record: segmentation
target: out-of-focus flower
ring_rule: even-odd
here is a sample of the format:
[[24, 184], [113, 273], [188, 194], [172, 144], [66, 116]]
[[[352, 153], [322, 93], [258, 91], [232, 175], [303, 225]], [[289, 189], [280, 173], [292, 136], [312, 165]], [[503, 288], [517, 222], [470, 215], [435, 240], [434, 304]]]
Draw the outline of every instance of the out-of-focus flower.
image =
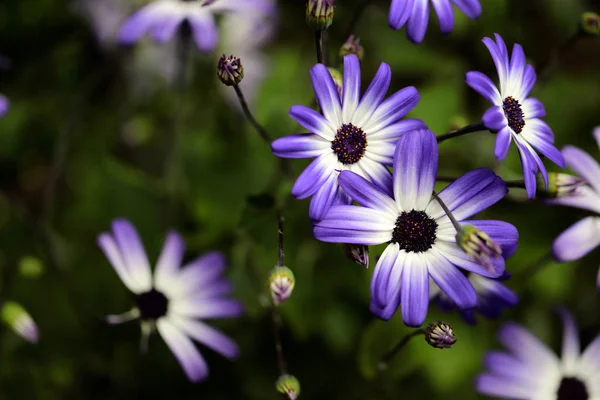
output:
[[224, 53], [220, 58], [218, 62], [217, 69], [217, 75], [220, 81], [227, 86], [231, 86], [239, 84], [242, 80], [244, 76], [244, 71], [243, 66], [240, 59], [232, 55], [227, 57]]
[[446, 323], [441, 321], [437, 321], [428, 325], [425, 330], [425, 341], [431, 346], [435, 348], [443, 349], [450, 348], [455, 344], [457, 340], [453, 330], [452, 326]]
[[[478, 294], [460, 269], [488, 277], [499, 277], [504, 271], [504, 258], [493, 258], [493, 270], [486, 268], [475, 262], [455, 242], [456, 229], [437, 199], [432, 199], [438, 164], [438, 149], [435, 136], [429, 129], [421, 129], [400, 137], [393, 158], [393, 180], [387, 192], [352, 171], [343, 171], [339, 177], [339, 184], [351, 198], [363, 206], [339, 205], [331, 208], [325, 219], [315, 223], [314, 236], [321, 241], [374, 245], [388, 243], [375, 268], [371, 283], [371, 311], [382, 319], [390, 319], [400, 305], [404, 323], [410, 326], [420, 326], [426, 318], [429, 301], [430, 277], [460, 309], [476, 307]], [[506, 184], [489, 169], [479, 169], [467, 173], [450, 184], [438, 194], [457, 221], [484, 229], [494, 241], [511, 248], [516, 246], [518, 235], [515, 226], [499, 221], [465, 220], [502, 199], [508, 192]]]
[[[549, 172], [548, 175], [548, 186], [545, 191], [538, 189], [538, 196], [545, 198], [554, 198], [572, 196], [576, 194], [578, 188], [586, 184], [586, 181], [582, 178], [563, 173]], [[543, 185], [543, 179], [539, 173], [538, 176], [538, 185]]]
[[12, 301], [8, 301], [1, 304], [0, 315], [1, 319], [16, 333], [24, 339], [32, 343], [37, 343], [39, 336], [38, 328], [34, 321], [24, 307], [18, 303]]
[[363, 266], [368, 269], [369, 265], [369, 253], [368, 246], [363, 245], [349, 244], [344, 244], [347, 256], [358, 264]]
[[[571, 196], [562, 197], [546, 200], [547, 204], [561, 205], [573, 207], [591, 211], [596, 215], [586, 217], [569, 228], [556, 238], [552, 246], [554, 257], [560, 261], [570, 261], [580, 259], [600, 245], [600, 164], [584, 151], [574, 146], [565, 146], [562, 151], [567, 166], [587, 181], [587, 185], [578, 187]], [[593, 132], [600, 148], [600, 126]], [[597, 284], [600, 290], [600, 271], [599, 269]]]
[[525, 55], [522, 47], [518, 44], [514, 45], [511, 58], [502, 38], [496, 33], [496, 42], [489, 38], [483, 38], [484, 42], [491, 54], [499, 76], [500, 91], [487, 76], [480, 72], [473, 71], [466, 74], [466, 83], [494, 105], [483, 115], [483, 123], [488, 129], [497, 133], [495, 149], [495, 155], [498, 160], [502, 160], [506, 157], [512, 140], [514, 140], [520, 155], [528, 198], [534, 198], [536, 193], [536, 173], [541, 172], [545, 185], [548, 186], [548, 177], [544, 164], [535, 150], [541, 153], [562, 168], [565, 166], [563, 157], [558, 149], [554, 145], [554, 135], [550, 127], [539, 118], [546, 116], [545, 108], [542, 103], [534, 98], [528, 97], [536, 81], [536, 75], [534, 67], [526, 63]]
[[316, 158], [297, 179], [291, 193], [300, 200], [312, 196], [308, 215], [315, 220], [323, 219], [333, 204], [350, 204], [351, 200], [338, 184], [338, 174], [345, 170], [353, 171], [373, 182], [384, 191], [390, 193], [392, 177], [386, 165], [392, 165], [392, 157], [397, 140], [406, 133], [425, 126], [422, 121], [414, 119], [400, 120], [419, 102], [419, 95], [415, 87], [406, 87], [383, 101], [391, 81], [391, 68], [383, 62], [361, 100], [360, 95], [361, 72], [358, 58], [353, 55], [344, 56], [344, 73], [343, 92], [341, 98], [329, 70], [322, 64], [315, 65], [311, 70], [312, 84], [323, 115], [303, 105], [293, 105], [290, 110], [290, 116], [310, 132], [276, 139], [271, 145], [274, 155], [286, 158]]
[[[500, 317], [504, 309], [511, 308], [517, 304], [518, 300], [518, 296], [511, 290], [506, 287], [501, 281], [508, 279], [509, 275], [506, 271], [500, 278], [488, 278], [472, 273], [466, 273], [467, 278], [475, 290], [477, 297], [476, 307], [472, 309], [458, 309], [459, 313], [466, 322], [472, 325], [476, 325], [476, 319], [475, 312], [478, 312], [487, 318], [496, 319]], [[435, 284], [431, 291], [431, 299], [443, 310], [449, 312], [457, 308], [456, 304], [443, 292]]]
[[240, 316], [243, 307], [237, 301], [230, 299], [231, 283], [222, 276], [226, 263], [223, 255], [217, 252], [208, 253], [180, 268], [185, 249], [185, 245], [181, 237], [173, 231], [168, 234], [153, 276], [144, 248], [135, 228], [127, 220], [115, 220], [112, 225], [113, 233], [101, 233], [98, 238], [98, 243], [122, 281], [136, 296], [136, 307], [125, 314], [107, 316], [108, 323], [124, 322], [140, 318], [144, 340], [156, 328], [174, 354], [190, 380], [196, 382], [205, 378], [208, 373], [208, 368], [202, 356], [193, 343], [192, 338], [228, 358], [235, 358], [238, 353], [238, 347], [231, 339], [198, 319], [214, 319]]
[[[396, 0], [392, 0], [389, 13], [389, 27], [398, 30], [407, 24], [407, 35], [410, 40], [415, 43], [420, 43], [423, 41], [427, 28], [429, 20], [429, 14], [430, 0]], [[479, 17], [481, 13], [481, 6], [479, 0], [431, 0], [432, 3], [439, 20], [441, 32], [445, 34], [451, 32], [454, 26], [454, 22], [453, 5], [457, 6], [460, 10], [470, 18], [474, 19]]]
[[156, 42], [165, 42], [171, 40], [178, 30], [181, 24], [188, 23], [191, 28], [192, 37], [201, 52], [210, 52], [216, 48], [218, 40], [218, 32], [214, 15], [224, 13], [242, 13], [259, 10], [265, 13], [270, 12], [272, 8], [271, 2], [266, 0], [204, 0], [198, 1], [176, 0], [156, 0], [143, 7], [126, 20], [119, 31], [118, 37], [120, 42], [127, 44], [133, 44], [148, 32]]
[[596, 36], [600, 35], [600, 15], [594, 12], [584, 12], [581, 18], [580, 27], [583, 32], [588, 35], [592, 36]]
[[456, 233], [456, 241], [460, 248], [476, 262], [488, 269], [493, 270], [492, 259], [502, 256], [502, 252], [500, 246], [491, 239], [488, 234], [473, 226], [474, 225], [462, 225], [460, 230]]
[[9, 102], [7, 98], [4, 95], [0, 94], [0, 117], [4, 116], [8, 110], [9, 106]]
[[339, 53], [342, 58], [347, 55], [354, 54], [361, 62], [364, 55], [364, 47], [360, 43], [360, 39], [354, 35], [350, 35], [341, 47]]
[[292, 270], [284, 266], [276, 266], [271, 272], [268, 283], [269, 283], [269, 289], [274, 304], [278, 305], [288, 300], [291, 296], [295, 286], [295, 277]]
[[507, 348], [508, 352], [494, 351], [487, 354], [484, 361], [487, 372], [480, 374], [476, 380], [476, 390], [482, 394], [499, 398], [514, 399], [583, 400], [600, 398], [600, 335], [581, 353], [577, 327], [573, 317], [565, 310], [560, 310], [564, 325], [562, 355], [559, 359], [555, 353], [530, 332], [520, 325], [510, 322], [502, 326], [498, 333], [498, 339]]
[[306, 21], [309, 27], [314, 30], [327, 30], [332, 23], [335, 13], [335, 0], [307, 0], [306, 5]]
[[276, 383], [276, 387], [277, 391], [287, 396], [288, 400], [293, 400], [297, 399], [300, 394], [300, 383], [296, 377], [288, 374], [279, 377]]

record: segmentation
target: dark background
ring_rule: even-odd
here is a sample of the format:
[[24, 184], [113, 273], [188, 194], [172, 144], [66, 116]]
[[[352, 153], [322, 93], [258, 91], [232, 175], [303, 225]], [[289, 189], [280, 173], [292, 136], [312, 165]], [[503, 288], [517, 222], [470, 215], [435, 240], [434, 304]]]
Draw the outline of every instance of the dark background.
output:
[[[226, 98], [213, 70], [220, 53], [193, 55], [193, 71], [183, 89], [164, 68], [177, 61], [172, 52], [146, 57], [157, 45], [146, 40], [134, 49], [99, 42], [93, 26], [74, 2], [63, 0], [3, 0], [0, 4], [0, 53], [12, 62], [8, 69], [0, 70], [0, 89], [11, 101], [11, 110], [0, 122], [0, 299], [17, 300], [27, 308], [40, 328], [39, 344], [28, 344], [3, 325], [0, 329], [0, 399], [110, 399], [131, 398], [275, 399], [274, 383], [278, 375], [269, 313], [261, 305], [266, 277], [277, 260], [276, 206], [291, 187], [289, 182], [278, 185], [279, 173], [275, 157]], [[483, 320], [474, 328], [432, 306], [428, 321], [443, 319], [453, 324], [459, 342], [450, 350], [440, 351], [415, 338], [399, 355], [383, 377], [373, 377], [380, 356], [407, 331], [398, 314], [388, 323], [375, 320], [368, 312], [370, 271], [345, 258], [342, 246], [317, 242], [311, 237], [307, 201], [291, 201], [285, 212], [285, 263], [295, 271], [297, 286], [292, 299], [282, 307], [284, 352], [291, 372], [302, 382], [302, 399], [477, 398], [472, 385], [486, 350], [499, 347], [494, 335], [501, 321], [516, 319], [558, 350], [562, 329], [552, 308], [562, 303], [575, 313], [586, 345], [600, 330], [599, 298], [595, 284], [599, 251], [572, 264], [539, 263], [558, 234], [582, 217], [586, 212], [523, 201], [523, 192], [514, 188], [508, 197], [480, 217], [508, 220], [520, 230], [520, 249], [506, 265], [515, 277], [507, 284], [521, 296], [520, 304], [497, 321]], [[388, 1], [374, 1], [356, 28], [365, 48], [363, 87], [367, 85], [382, 60], [390, 64], [393, 71], [392, 91], [414, 84], [422, 97], [411, 116], [423, 119], [437, 135], [478, 120], [489, 104], [463, 82], [466, 71], [479, 70], [496, 79], [493, 63], [480, 38], [499, 32], [509, 44], [521, 42], [531, 63], [539, 65], [576, 32], [579, 15], [599, 5], [577, 0], [481, 0], [484, 14], [475, 22], [457, 12], [453, 34], [442, 36], [434, 16], [422, 46], [408, 43], [403, 32], [387, 28]], [[138, 227], [151, 260], [155, 260], [167, 229], [174, 228], [185, 236], [190, 257], [212, 249], [224, 250], [231, 262], [230, 275], [248, 312], [244, 318], [214, 323], [237, 340], [242, 355], [232, 363], [202, 348], [212, 374], [203, 384], [191, 384], [159, 336], [152, 337], [149, 354], [139, 355], [139, 325], [108, 326], [101, 321], [102, 315], [127, 311], [134, 300], [95, 243], [116, 216], [128, 218]], [[312, 97], [308, 70], [315, 61], [312, 34], [304, 22], [304, 4], [300, 1], [279, 1], [280, 21], [276, 36], [259, 55], [268, 69], [253, 72], [266, 77], [251, 106], [273, 138], [301, 131], [287, 114], [292, 104], [310, 104]], [[599, 37], [581, 40], [568, 47], [538, 83], [532, 93], [545, 104], [558, 148], [570, 143], [585, 149], [598, 159], [599, 151], [590, 132], [600, 121], [600, 41]], [[440, 175], [459, 175], [475, 167], [490, 167], [507, 180], [522, 177], [515, 148], [501, 165], [493, 157], [494, 136], [479, 132], [440, 145]], [[358, 1], [338, 1], [335, 20], [329, 32], [330, 59], [337, 64], [337, 49]], [[296, 177], [308, 160], [292, 161]], [[120, 4], [130, 13], [140, 5], [124, 0]], [[540, 271], [527, 280], [522, 277], [531, 266]], [[382, 250], [371, 248], [371, 265]]]

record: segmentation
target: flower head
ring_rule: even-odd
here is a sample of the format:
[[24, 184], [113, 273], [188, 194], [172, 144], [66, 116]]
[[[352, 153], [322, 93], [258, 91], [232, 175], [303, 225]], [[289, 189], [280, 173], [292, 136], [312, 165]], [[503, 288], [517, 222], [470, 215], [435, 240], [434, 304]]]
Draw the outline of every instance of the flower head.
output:
[[554, 144], [554, 135], [550, 127], [540, 118], [546, 115], [544, 105], [537, 99], [528, 97], [536, 81], [536, 75], [534, 67], [526, 63], [525, 55], [522, 47], [518, 44], [514, 45], [511, 58], [502, 38], [496, 33], [496, 42], [489, 38], [484, 38], [483, 41], [492, 55], [499, 76], [500, 86], [499, 91], [489, 78], [480, 72], [471, 71], [466, 74], [466, 83], [494, 105], [483, 115], [483, 122], [488, 129], [497, 133], [495, 149], [495, 155], [498, 160], [503, 160], [506, 156], [512, 140], [514, 140], [520, 155], [526, 188], [529, 198], [534, 198], [536, 193], [536, 173], [540, 172], [547, 187], [548, 185], [548, 176], [544, 165], [536, 150], [564, 169], [564, 159]]
[[580, 25], [581, 31], [590, 36], [596, 36], [600, 35], [600, 14], [593, 12], [586, 12], [581, 16]]
[[[594, 214], [585, 218], [573, 225], [557, 237], [553, 243], [552, 248], [554, 256], [558, 261], [571, 261], [580, 259], [600, 245], [600, 164], [584, 151], [574, 146], [565, 146], [562, 151], [567, 167], [575, 172], [586, 181], [586, 185], [577, 187], [573, 195], [546, 200], [546, 203], [574, 207], [590, 211]], [[593, 132], [600, 148], [600, 126]], [[599, 269], [597, 285], [600, 290], [600, 271]]]
[[[538, 194], [542, 197], [547, 198], [551, 198], [566, 197], [576, 195], [577, 189], [586, 184], [585, 180], [579, 177], [563, 173], [549, 172], [548, 175], [548, 186], [545, 191], [538, 190]], [[539, 173], [538, 176], [538, 185], [543, 185], [543, 179]]]
[[459, 247], [473, 259], [481, 265], [493, 271], [493, 266], [492, 259], [500, 257], [502, 253], [500, 246], [496, 243], [484, 232], [472, 225], [463, 225], [456, 235], [456, 240]]
[[[429, 18], [429, 6], [430, 0], [392, 0], [389, 13], [389, 18], [388, 23], [391, 28], [398, 30], [407, 24], [407, 35], [410, 40], [415, 43], [422, 43], [427, 29]], [[445, 34], [451, 32], [454, 26], [453, 4], [456, 6], [471, 19], [479, 18], [481, 11], [480, 0], [432, 0], [433, 6], [440, 23], [441, 32]]]
[[[503, 257], [493, 258], [493, 270], [485, 268], [471, 259], [455, 242], [456, 229], [438, 202], [432, 196], [437, 172], [438, 150], [435, 136], [429, 129], [421, 129], [400, 137], [394, 153], [392, 190], [384, 191], [362, 177], [350, 171], [342, 171], [338, 182], [348, 195], [362, 206], [340, 205], [331, 208], [325, 219], [315, 224], [314, 233], [316, 238], [323, 241], [372, 245], [388, 243], [375, 268], [371, 283], [371, 311], [383, 319], [389, 319], [400, 305], [404, 322], [408, 325], [419, 326], [425, 319], [428, 310], [430, 277], [460, 308], [474, 308], [477, 302], [476, 291], [460, 269], [489, 277], [499, 277], [504, 271]], [[439, 196], [458, 222], [486, 226], [485, 230], [495, 242], [515, 248], [518, 234], [514, 226], [500, 221], [475, 221], [466, 219], [502, 199], [508, 191], [505, 183], [489, 169], [478, 169], [465, 174], [440, 192]]]
[[354, 35], [350, 35], [341, 47], [339, 53], [342, 58], [347, 55], [354, 54], [361, 62], [364, 55], [364, 47], [360, 43], [360, 39]]
[[287, 374], [279, 377], [276, 383], [276, 387], [277, 391], [287, 396], [288, 399], [293, 400], [297, 399], [300, 394], [300, 384], [297, 378], [292, 375]]
[[284, 266], [276, 266], [271, 272], [269, 279], [269, 288], [274, 304], [278, 305], [288, 300], [291, 296], [295, 286], [295, 278], [292, 270]]
[[31, 343], [37, 343], [39, 336], [38, 328], [31, 316], [23, 306], [18, 303], [11, 301], [7, 301], [0, 306], [0, 318], [16, 333], [24, 339]]
[[9, 102], [7, 98], [1, 94], [0, 95], [0, 117], [2, 117], [8, 110], [9, 106]]
[[299, 200], [311, 196], [309, 216], [316, 221], [322, 219], [333, 204], [350, 204], [350, 198], [339, 188], [338, 179], [339, 171], [352, 170], [384, 190], [391, 188], [391, 175], [386, 166], [392, 164], [392, 156], [397, 140], [406, 133], [425, 126], [421, 121], [412, 119], [400, 121], [418, 102], [420, 96], [414, 87], [405, 88], [393, 94], [387, 100], [383, 100], [391, 82], [391, 68], [383, 62], [364, 95], [360, 99], [360, 63], [355, 55], [344, 56], [344, 72], [343, 93], [340, 97], [330, 73], [324, 65], [318, 64], [311, 69], [311, 76], [314, 90], [323, 115], [305, 106], [299, 105], [292, 106], [289, 115], [310, 132], [285, 137], [275, 140], [272, 144], [273, 154], [287, 158], [316, 158], [296, 180], [292, 192]]
[[208, 253], [180, 268], [186, 246], [178, 233], [169, 232], [153, 275], [141, 241], [134, 227], [127, 220], [115, 220], [112, 225], [113, 232], [99, 234], [98, 243], [124, 284], [137, 296], [135, 308], [127, 314], [108, 316], [109, 323], [117, 323], [140, 318], [142, 325], [142, 331], [146, 335], [156, 328], [179, 362], [190, 380], [195, 382], [204, 379], [208, 373], [208, 368], [203, 358], [194, 345], [192, 338], [228, 358], [236, 358], [238, 351], [237, 345], [229, 338], [219, 331], [199, 320], [240, 316], [242, 308], [238, 302], [228, 298], [231, 291], [231, 285], [227, 279], [222, 276], [226, 264], [223, 255], [217, 252]]
[[326, 30], [332, 24], [335, 13], [335, 0], [307, 0], [306, 5], [306, 21], [310, 28], [317, 30]]
[[[467, 272], [465, 275], [475, 290], [477, 297], [476, 307], [469, 309], [459, 309], [459, 313], [466, 322], [472, 325], [476, 324], [476, 319], [475, 312], [478, 312], [487, 318], [496, 319], [500, 317], [504, 309], [511, 308], [517, 304], [519, 297], [502, 283], [510, 276], [506, 270], [503, 275], [497, 278], [489, 278], [476, 274]], [[436, 302], [441, 309], [447, 312], [455, 310], [457, 306], [436, 284], [431, 291], [431, 299]]]
[[437, 322], [429, 324], [425, 330], [425, 341], [430, 345], [435, 348], [443, 349], [446, 348], [451, 348], [455, 344], [457, 340], [452, 328], [450, 325], [441, 321], [437, 321]]
[[218, 62], [217, 69], [217, 75], [220, 81], [227, 86], [231, 86], [239, 84], [242, 80], [244, 76], [244, 71], [243, 66], [240, 59], [231, 55], [228, 58], [224, 53], [220, 58]]
[[165, 42], [171, 40], [183, 23], [188, 23], [191, 29], [193, 38], [200, 51], [207, 52], [213, 51], [217, 44], [217, 29], [214, 15], [222, 13], [235, 13], [251, 11], [259, 9], [267, 12], [274, 6], [269, 1], [263, 0], [202, 0], [198, 1], [176, 0], [156, 0], [143, 7], [131, 16], [121, 27], [118, 36], [120, 43], [131, 44], [137, 42], [145, 33], [150, 33], [153, 39], [158, 42]]
[[546, 399], [569, 400], [584, 400], [600, 398], [600, 365], [597, 361], [600, 357], [600, 335], [581, 353], [577, 327], [571, 315], [566, 310], [560, 310], [564, 325], [562, 355], [559, 359], [554, 352], [522, 326], [511, 322], [502, 326], [498, 333], [498, 339], [507, 348], [508, 352], [493, 351], [487, 354], [484, 361], [487, 372], [480, 374], [476, 381], [476, 388], [479, 393], [490, 396], [511, 399]]

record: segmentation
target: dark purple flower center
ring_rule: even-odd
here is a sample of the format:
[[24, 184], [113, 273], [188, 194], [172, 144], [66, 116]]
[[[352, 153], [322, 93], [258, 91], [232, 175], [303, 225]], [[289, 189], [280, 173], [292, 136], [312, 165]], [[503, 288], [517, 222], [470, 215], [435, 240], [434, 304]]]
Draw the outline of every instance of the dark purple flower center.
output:
[[402, 212], [396, 221], [396, 224], [392, 234], [392, 238], [391, 242], [399, 244], [400, 248], [408, 252], [424, 252], [430, 249], [434, 244], [436, 239], [437, 223], [423, 211], [413, 210], [409, 212]]
[[521, 133], [525, 125], [524, 114], [521, 106], [518, 101], [511, 96], [508, 97], [503, 100], [503, 110], [505, 115], [508, 120], [508, 125], [516, 134]]
[[557, 395], [557, 400], [589, 400], [589, 395], [585, 383], [578, 379], [573, 377], [564, 377], [561, 382]]
[[334, 140], [332, 141], [331, 148], [337, 156], [339, 161], [344, 164], [353, 164], [359, 161], [364, 154], [367, 146], [367, 141], [365, 132], [360, 128], [357, 127], [350, 123], [343, 125], [338, 129]]
[[162, 293], [153, 288], [150, 291], [142, 293], [136, 297], [137, 305], [140, 312], [140, 317], [142, 320], [147, 319], [155, 320], [167, 314], [169, 299]]

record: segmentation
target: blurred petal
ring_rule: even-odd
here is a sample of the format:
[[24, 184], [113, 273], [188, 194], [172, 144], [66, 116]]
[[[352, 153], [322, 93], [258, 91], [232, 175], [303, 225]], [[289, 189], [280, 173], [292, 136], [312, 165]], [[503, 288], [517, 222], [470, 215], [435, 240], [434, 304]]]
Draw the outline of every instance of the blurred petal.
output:
[[154, 285], [159, 291], [173, 284], [176, 278], [180, 268], [185, 250], [185, 244], [182, 238], [177, 232], [171, 231], [168, 234], [159, 257], [155, 271], [154, 280]]
[[397, 30], [404, 26], [411, 14], [415, 0], [392, 0], [390, 7], [388, 23], [391, 28]]
[[206, 363], [203, 358], [190, 339], [177, 328], [166, 318], [161, 318], [156, 323], [158, 331], [165, 341], [173, 353], [184, 370], [189, 380], [193, 382], [198, 382], [207, 377], [208, 373], [208, 368]]
[[168, 319], [175, 327], [191, 338], [199, 342], [222, 355], [228, 358], [232, 359], [236, 358], [239, 352], [239, 348], [233, 340], [218, 330], [200, 321], [173, 316], [169, 316]]
[[573, 225], [556, 238], [552, 246], [553, 254], [556, 259], [560, 261], [569, 261], [576, 260], [584, 256], [600, 245], [600, 217], [590, 216], [585, 218]]
[[147, 257], [140, 238], [134, 226], [129, 221], [122, 219], [118, 219], [113, 222], [112, 226], [115, 239], [120, 250], [121, 255], [130, 277], [135, 283], [137, 293], [150, 290], [152, 286], [152, 279], [150, 267]]

